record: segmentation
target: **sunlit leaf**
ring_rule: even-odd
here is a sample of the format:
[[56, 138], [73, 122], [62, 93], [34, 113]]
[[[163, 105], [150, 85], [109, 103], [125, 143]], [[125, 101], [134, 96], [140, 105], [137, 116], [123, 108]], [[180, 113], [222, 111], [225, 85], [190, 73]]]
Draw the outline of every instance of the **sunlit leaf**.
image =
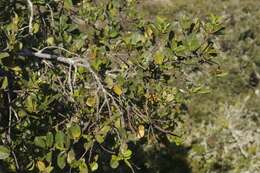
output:
[[145, 131], [145, 129], [143, 125], [139, 125], [138, 127], [137, 138], [141, 138], [144, 137]]
[[9, 53], [5, 52], [4, 53], [0, 53], [0, 60], [4, 58], [9, 57]]
[[102, 135], [96, 135], [95, 137], [98, 143], [100, 143], [100, 144], [104, 142], [104, 136]]
[[33, 26], [32, 31], [33, 33], [37, 33], [39, 31], [40, 27], [41, 26], [37, 23], [34, 23]]
[[122, 151], [122, 153], [123, 157], [127, 159], [131, 157], [132, 153], [132, 151], [128, 149], [124, 151]]
[[10, 150], [6, 147], [2, 145], [0, 145], [0, 160], [3, 160], [9, 157], [10, 153]]
[[118, 96], [122, 95], [123, 92], [120, 86], [118, 85], [114, 85], [113, 90]]
[[90, 163], [91, 172], [92, 171], [96, 171], [98, 168], [98, 163], [97, 162], [94, 162]]
[[8, 78], [6, 77], [5, 76], [2, 84], [1, 89], [6, 89], [8, 86]]
[[114, 169], [116, 169], [119, 165], [119, 159], [116, 155], [112, 155], [110, 162], [110, 167]]
[[75, 153], [73, 149], [71, 149], [68, 153], [67, 157], [67, 161], [70, 165], [72, 162], [73, 160], [74, 162], [75, 158]]
[[53, 45], [54, 43], [54, 37], [48, 37], [46, 41], [48, 45]]
[[42, 161], [37, 161], [37, 165], [36, 163], [38, 169], [40, 170], [38, 171], [44, 171], [46, 168], [45, 163]]
[[96, 98], [94, 97], [88, 97], [87, 100], [86, 104], [90, 107], [91, 107], [95, 106], [96, 102]]

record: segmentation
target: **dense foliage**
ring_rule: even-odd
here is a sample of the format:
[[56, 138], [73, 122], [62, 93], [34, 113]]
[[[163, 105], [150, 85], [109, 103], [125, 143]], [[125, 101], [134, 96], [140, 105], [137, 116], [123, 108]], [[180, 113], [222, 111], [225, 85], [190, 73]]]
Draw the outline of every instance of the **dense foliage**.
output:
[[214, 37], [222, 32], [223, 28], [218, 17], [211, 15], [206, 22], [196, 19], [191, 19], [184, 17], [179, 21], [168, 21], [162, 17], [157, 17], [149, 20], [140, 14], [140, 6], [133, 0], [90, 1], [54, 0], [17, 0], [15, 1], [1, 1], [0, 32], [1, 38], [0, 51], [0, 132], [1, 136], [0, 147], [0, 162], [7, 170], [15, 172], [23, 171], [50, 172], [91, 172], [95, 171], [108, 172], [112, 169], [133, 171], [138, 169], [131, 159], [136, 153], [136, 144], [163, 142], [166, 146], [169, 141], [178, 143], [178, 137], [173, 133], [177, 123], [186, 110], [185, 102], [192, 93], [208, 92], [201, 87], [193, 84], [186, 80], [187, 74], [198, 69], [204, 64], [218, 66], [212, 58], [218, 56], [214, 46]]

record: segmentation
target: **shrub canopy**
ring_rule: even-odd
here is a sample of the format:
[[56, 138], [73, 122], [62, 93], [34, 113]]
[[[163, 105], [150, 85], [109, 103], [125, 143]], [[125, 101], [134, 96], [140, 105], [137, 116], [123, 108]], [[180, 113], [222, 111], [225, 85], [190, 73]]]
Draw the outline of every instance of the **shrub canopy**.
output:
[[10, 171], [18, 172], [23, 171], [57, 172], [61, 171], [90, 172], [98, 170], [104, 172], [126, 165], [133, 172], [136, 168], [131, 160], [132, 155], [136, 155], [134, 147], [137, 143], [152, 143], [165, 139], [175, 141], [178, 137], [172, 132], [186, 110], [185, 102], [192, 93], [205, 92], [202, 88], [195, 86], [186, 79], [187, 74], [199, 68], [204, 64], [210, 65], [215, 64], [212, 58], [216, 57], [217, 53], [214, 47], [214, 37], [223, 29], [219, 20], [216, 16], [212, 16], [206, 21], [184, 18], [179, 21], [168, 21], [162, 17], [148, 18], [140, 14], [141, 8], [135, 0], [113, 0], [109, 1], [79, 0], [18, 0], [14, 1], [1, 1], [0, 30], [0, 125], [0, 162]]

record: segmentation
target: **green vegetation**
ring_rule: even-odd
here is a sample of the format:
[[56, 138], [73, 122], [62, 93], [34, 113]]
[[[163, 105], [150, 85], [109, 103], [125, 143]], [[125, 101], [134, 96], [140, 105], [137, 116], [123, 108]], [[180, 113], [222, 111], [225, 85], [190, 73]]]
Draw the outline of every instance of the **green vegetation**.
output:
[[154, 7], [155, 4], [145, 4], [146, 9], [154, 15], [160, 15], [175, 20], [184, 15], [195, 16], [203, 19], [211, 13], [222, 17], [225, 28], [224, 35], [218, 38], [217, 45], [223, 51], [215, 61], [222, 65], [217, 69], [210, 67], [198, 71], [189, 76], [189, 80], [193, 83], [198, 84], [210, 89], [210, 93], [194, 95], [188, 105], [189, 111], [189, 115], [183, 119], [184, 124], [180, 124], [178, 134], [183, 134], [182, 146], [191, 147], [186, 158], [190, 165], [192, 172], [215, 172], [219, 173], [226, 172], [236, 173], [245, 172], [260, 172], [260, 164], [259, 153], [260, 149], [259, 116], [260, 111], [259, 106], [260, 99], [259, 94], [259, 76], [260, 70], [259, 66], [260, 50], [260, 12], [259, 10], [260, 2], [256, 0], [232, 0], [222, 1], [214, 0], [210, 1], [204, 0], [195, 0], [191, 3], [186, 0], [177, 0], [173, 1], [169, 1], [169, 4], [157, 3], [156, 6], [161, 5], [159, 9]]
[[219, 172], [259, 172], [259, 120], [259, 82], [260, 25], [259, 2], [253, 0], [239, 1], [196, 0], [192, 3], [184, 0], [154, 0], [148, 1], [120, 0], [11, 0], [0, 2], [0, 158], [0, 172], [108, 172], [194, 173]]
[[1, 20], [2, 24], [1, 29], [1, 74], [1, 162], [8, 171], [71, 172], [111, 172], [113, 168], [120, 172], [123, 170], [132, 172], [136, 169], [135, 164], [131, 159], [133, 155], [137, 154], [137, 146], [143, 144], [178, 141], [173, 131], [185, 110], [185, 104], [189, 95], [199, 90], [196, 86], [186, 83], [185, 71], [189, 71], [204, 64], [213, 64], [217, 53], [214, 46], [214, 38], [222, 29], [221, 22], [218, 17], [212, 15], [207, 21], [196, 19], [183, 18], [180, 22], [171, 22], [160, 16], [153, 20], [148, 20], [137, 13], [137, 7], [134, 1], [119, 0], [107, 1], [73, 1], [69, 0], [61, 1], [28, 1], [19, 1], [1, 4], [4, 16]]

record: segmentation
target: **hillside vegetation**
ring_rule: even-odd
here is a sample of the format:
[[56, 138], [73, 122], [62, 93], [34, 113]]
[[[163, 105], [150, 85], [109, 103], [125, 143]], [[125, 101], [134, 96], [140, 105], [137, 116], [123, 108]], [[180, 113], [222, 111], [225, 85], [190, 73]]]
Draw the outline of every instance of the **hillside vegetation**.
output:
[[145, 3], [146, 9], [154, 15], [164, 16], [175, 21], [185, 15], [205, 18], [210, 14], [214, 14], [220, 16], [224, 21], [225, 30], [224, 35], [218, 38], [218, 46], [223, 52], [217, 61], [222, 67], [217, 70], [211, 67], [206, 70], [201, 70], [188, 76], [191, 82], [201, 85], [205, 88], [209, 89], [208, 93], [197, 94], [189, 103], [189, 115], [184, 118], [184, 123], [179, 126], [180, 133], [184, 133], [183, 145], [191, 147], [187, 156], [192, 172], [234, 172], [238, 173], [245, 172], [255, 173], [260, 171], [260, 133], [259, 129], [260, 123], [259, 115], [260, 111], [259, 107], [260, 99], [259, 89], [260, 57], [260, 9], [259, 11], [260, 1], [254, 0], [206, 1], [208, 0], [183, 1], [176, 0], [164, 5], [163, 1], [153, 4]]

